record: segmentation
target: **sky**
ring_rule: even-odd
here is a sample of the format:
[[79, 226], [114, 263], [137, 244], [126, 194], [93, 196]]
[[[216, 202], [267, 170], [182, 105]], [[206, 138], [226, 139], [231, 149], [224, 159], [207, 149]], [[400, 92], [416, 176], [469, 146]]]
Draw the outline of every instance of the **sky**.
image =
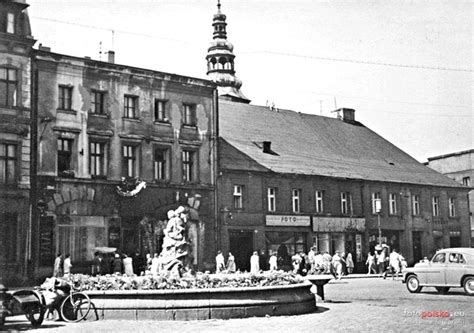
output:
[[[332, 117], [336, 108], [346, 107], [356, 109], [356, 119], [421, 162], [425, 162], [427, 158], [474, 148], [473, 140], [474, 50], [474, 1], [448, 0], [349, 1], [293, 0], [221, 0], [221, 10], [227, 17], [227, 38], [234, 46], [236, 75], [243, 81], [241, 91], [256, 105], [274, 104], [279, 108]], [[26, 0], [30, 5], [28, 10], [34, 38], [54, 52], [80, 57], [86, 56], [106, 61], [105, 51], [114, 50], [116, 54], [115, 63], [206, 79], [207, 66], [205, 58], [212, 35], [212, 19], [217, 10], [217, 0]]]

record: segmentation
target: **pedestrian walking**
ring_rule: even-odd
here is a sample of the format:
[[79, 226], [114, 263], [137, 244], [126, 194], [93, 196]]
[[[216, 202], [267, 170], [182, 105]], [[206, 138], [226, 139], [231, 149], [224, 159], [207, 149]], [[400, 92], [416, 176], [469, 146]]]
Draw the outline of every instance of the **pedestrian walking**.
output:
[[276, 271], [277, 269], [277, 261], [278, 263], [277, 257], [275, 252], [272, 252], [269, 261], [269, 270], [272, 271]]
[[235, 258], [230, 251], [229, 253], [226, 268], [228, 272], [228, 273], [232, 273], [236, 272], [236, 269]]
[[121, 274], [123, 270], [123, 264], [122, 259], [121, 259], [119, 254], [117, 253], [116, 253], [113, 260], [113, 273], [116, 274]]
[[332, 264], [334, 268], [334, 275], [339, 281], [342, 277], [342, 260], [340, 256], [338, 251], [336, 251], [336, 252], [332, 258]]
[[151, 271], [152, 260], [151, 255], [152, 254], [148, 253], [146, 255], [145, 263], [146, 267], [146, 271]]
[[225, 271], [225, 260], [221, 250], [218, 250], [215, 260], [216, 262], [216, 273], [221, 273]]
[[258, 252], [256, 251], [254, 251], [253, 254], [250, 259], [250, 272], [255, 274], [259, 272], [260, 271], [259, 260]]
[[70, 254], [66, 254], [63, 264], [63, 268], [64, 276], [67, 277], [68, 277], [71, 272], [72, 265], [71, 261]]
[[375, 255], [369, 252], [367, 257], [366, 264], [368, 267], [368, 271], [367, 275], [373, 274], [372, 273], [372, 271], [375, 275], [377, 273], [376, 268], [375, 260], [376, 261]]
[[315, 268], [315, 263], [314, 261], [316, 253], [316, 249], [313, 245], [308, 253], [307, 258], [308, 261], [307, 262], [309, 272], [314, 272]]
[[93, 276], [100, 275], [102, 274], [101, 269], [102, 267], [101, 262], [101, 258], [100, 253], [96, 251], [94, 254], [94, 256], [92, 268], [92, 274]]
[[56, 258], [55, 259], [53, 269], [53, 277], [60, 277], [62, 274], [62, 254], [60, 253], [58, 253]]
[[124, 271], [125, 275], [129, 276], [133, 276], [134, 275], [133, 264], [133, 259], [125, 254], [124, 253], [123, 263]]
[[150, 273], [153, 275], [155, 275], [159, 273], [159, 263], [160, 265], [159, 257], [158, 253], [154, 253], [154, 255], [152, 259], [151, 258]]
[[383, 278], [385, 279], [389, 271], [392, 275], [393, 280], [396, 274], [397, 277], [400, 271], [400, 267], [401, 261], [400, 256], [395, 249], [392, 249], [392, 251], [389, 256], [389, 269], [384, 272], [384, 274]]
[[347, 269], [346, 256], [345, 252], [342, 252], [340, 256], [341, 260], [342, 270], [342, 275], [347, 275]]
[[352, 258], [352, 254], [350, 253], [348, 253], [346, 258], [347, 272], [348, 274], [352, 274], [354, 267], [354, 263]]

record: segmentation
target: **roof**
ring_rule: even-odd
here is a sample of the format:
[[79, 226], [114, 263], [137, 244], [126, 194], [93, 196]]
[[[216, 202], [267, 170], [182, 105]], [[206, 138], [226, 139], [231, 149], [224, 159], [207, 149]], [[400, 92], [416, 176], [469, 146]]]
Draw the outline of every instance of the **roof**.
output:
[[451, 153], [442, 155], [431, 157], [430, 157], [426, 160], [431, 161], [453, 157], [465, 155], [474, 154], [474, 149], [469, 149], [471, 150], [467, 150]]
[[[271, 110], [267, 107], [234, 102], [219, 99], [219, 136], [229, 144], [267, 170], [279, 173], [326, 176], [365, 180], [456, 187], [464, 187], [453, 180], [425, 166], [374, 132], [356, 121], [349, 123], [338, 119], [296, 112], [288, 110]], [[227, 169], [240, 169], [244, 164], [223, 161], [222, 166]], [[272, 154], [263, 153], [263, 141], [270, 141]]]

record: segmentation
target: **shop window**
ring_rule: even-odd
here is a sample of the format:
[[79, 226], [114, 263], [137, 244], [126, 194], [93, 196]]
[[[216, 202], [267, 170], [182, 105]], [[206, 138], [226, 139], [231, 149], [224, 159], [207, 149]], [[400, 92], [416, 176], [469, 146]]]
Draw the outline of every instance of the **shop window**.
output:
[[420, 214], [420, 199], [419, 195], [413, 195], [412, 200], [412, 205], [413, 215], [415, 216], [419, 216]]
[[154, 121], [163, 122], [168, 122], [168, 119], [166, 115], [166, 101], [164, 100], [155, 99], [154, 110]]
[[397, 213], [397, 194], [395, 193], [390, 193], [389, 196], [389, 214], [392, 215], [396, 215]]
[[268, 211], [271, 212], [275, 212], [276, 210], [276, 188], [270, 187], [267, 189], [267, 193]]
[[74, 177], [74, 172], [72, 168], [72, 159], [73, 139], [58, 138], [57, 157], [57, 166], [58, 176], [65, 177]]
[[449, 200], [449, 216], [451, 217], [455, 217], [456, 215], [455, 203], [455, 199], [454, 197], [450, 197]]
[[293, 189], [292, 192], [292, 209], [293, 213], [300, 213], [300, 202], [301, 190], [297, 189]]
[[4, 68], [0, 67], [0, 106], [4, 106], [11, 107], [17, 105], [17, 88], [18, 84], [17, 79], [17, 70], [10, 68]]
[[105, 113], [105, 92], [99, 91], [92, 91], [91, 100], [91, 111], [93, 114], [104, 115]]
[[433, 197], [432, 198], [432, 212], [433, 216], [439, 216], [439, 197], [435, 196]]
[[18, 244], [18, 220], [17, 213], [4, 213], [0, 215], [0, 235], [1, 239], [0, 246], [0, 258], [2, 258], [7, 262], [15, 262], [18, 258], [18, 254], [17, 250]]
[[134, 119], [138, 118], [137, 114], [138, 98], [137, 96], [125, 95], [124, 98], [124, 117], [127, 118]]
[[72, 110], [72, 89], [74, 89], [70, 86], [61, 85], [57, 88], [59, 89], [58, 102], [58, 109], [63, 110]]
[[267, 232], [265, 233], [267, 249], [268, 253], [277, 253], [278, 263], [278, 267], [282, 269], [290, 269], [291, 265], [291, 256], [297, 253], [302, 252], [307, 253], [306, 233], [290, 232]]
[[138, 176], [138, 157], [137, 159], [138, 151], [138, 146], [128, 144], [122, 145], [122, 177], [134, 177]]
[[234, 209], [242, 209], [243, 207], [243, 195], [242, 186], [240, 185], [234, 185], [233, 188], [233, 197]]
[[380, 192], [373, 192], [371, 195], [372, 213], [372, 214], [376, 214], [380, 212], [381, 211], [377, 209], [377, 202], [382, 199], [381, 198]]
[[106, 144], [103, 142], [95, 142], [91, 141], [89, 148], [89, 173], [94, 177], [106, 177]]
[[322, 213], [323, 211], [323, 191], [319, 191], [319, 190], [315, 192], [315, 195], [316, 213]]
[[17, 145], [11, 144], [0, 143], [0, 184], [12, 184], [16, 183], [17, 171]]
[[154, 179], [160, 181], [169, 179], [169, 149], [161, 147], [155, 147], [154, 150], [154, 162], [153, 160], [154, 168]]

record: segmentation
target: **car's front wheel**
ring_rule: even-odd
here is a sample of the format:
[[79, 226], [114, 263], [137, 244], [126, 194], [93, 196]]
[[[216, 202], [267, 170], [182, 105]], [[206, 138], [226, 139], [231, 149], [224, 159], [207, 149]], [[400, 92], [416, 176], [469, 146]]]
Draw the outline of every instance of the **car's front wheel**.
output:
[[444, 294], [448, 293], [448, 292], [450, 288], [448, 287], [435, 287], [435, 289], [439, 292], [437, 293]]
[[409, 292], [414, 293], [418, 293], [421, 291], [422, 287], [420, 285], [419, 280], [416, 275], [412, 275], [408, 277], [406, 281], [406, 285]]
[[474, 295], [474, 277], [470, 276], [470, 277], [465, 278], [463, 282], [463, 286], [466, 294], [472, 296]]

